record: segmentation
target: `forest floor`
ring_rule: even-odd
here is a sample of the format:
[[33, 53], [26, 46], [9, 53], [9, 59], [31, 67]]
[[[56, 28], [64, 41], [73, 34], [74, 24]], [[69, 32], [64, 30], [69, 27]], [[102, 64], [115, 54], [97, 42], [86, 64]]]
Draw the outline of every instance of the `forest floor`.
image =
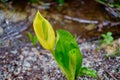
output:
[[[57, 7], [59, 6], [55, 3], [38, 3], [42, 5], [34, 4], [29, 4], [26, 7], [23, 4], [22, 9], [20, 5], [15, 6], [17, 5], [16, 4], [12, 5], [10, 3], [6, 4], [0, 4], [0, 9], [1, 7], [0, 14], [0, 80], [66, 80], [65, 76], [62, 73], [58, 67], [53, 57], [49, 51], [43, 49], [39, 43], [38, 43], [34, 46], [33, 46], [28, 37], [27, 33], [29, 32], [35, 35], [33, 29], [32, 23], [36, 13], [38, 9], [44, 17], [51, 22], [52, 25], [55, 30], [62, 29], [68, 30], [69, 31], [74, 35], [76, 36], [76, 40], [78, 43], [83, 56], [83, 66], [89, 67], [92, 69], [96, 70], [98, 75], [98, 79], [96, 79], [97, 80], [120, 80], [120, 35], [119, 37], [120, 31], [120, 27], [116, 26], [112, 27], [107, 26], [99, 28], [100, 27], [96, 27], [97, 24], [91, 23], [91, 21], [96, 22], [97, 21], [99, 25], [100, 23], [106, 21], [117, 22], [119, 21], [118, 17], [117, 19], [112, 17], [104, 10], [103, 6], [95, 2], [93, 2], [85, 0], [77, 0], [72, 2], [64, 4], [64, 6], [62, 7]], [[112, 42], [110, 46], [108, 45], [100, 45], [101, 40], [102, 40], [100, 36], [104, 33], [108, 33], [106, 32], [111, 31], [115, 40]], [[79, 80], [96, 80], [94, 79], [95, 78], [84, 76], [82, 76], [77, 79]], [[90, 23], [88, 24], [84, 23], [87, 19]], [[84, 20], [82, 24], [78, 21], [82, 19], [83, 20]], [[118, 55], [111, 56], [113, 52]], [[116, 48], [117, 48], [117, 52], [116, 53]], [[21, 10], [24, 9], [25, 8], [25, 10]], [[69, 18], [71, 17], [72, 19]]]

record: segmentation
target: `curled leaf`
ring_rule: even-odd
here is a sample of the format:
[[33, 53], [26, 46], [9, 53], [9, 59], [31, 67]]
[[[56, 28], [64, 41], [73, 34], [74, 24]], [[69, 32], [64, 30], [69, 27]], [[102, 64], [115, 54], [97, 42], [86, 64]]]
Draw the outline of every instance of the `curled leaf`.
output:
[[80, 51], [77, 43], [75, 39], [68, 31], [62, 30], [58, 30], [57, 33], [57, 40], [56, 44], [55, 51], [54, 55], [57, 62], [60, 67], [61, 68], [63, 72], [66, 76], [68, 80], [75, 80], [75, 77], [76, 79], [78, 75], [82, 65], [82, 55]]

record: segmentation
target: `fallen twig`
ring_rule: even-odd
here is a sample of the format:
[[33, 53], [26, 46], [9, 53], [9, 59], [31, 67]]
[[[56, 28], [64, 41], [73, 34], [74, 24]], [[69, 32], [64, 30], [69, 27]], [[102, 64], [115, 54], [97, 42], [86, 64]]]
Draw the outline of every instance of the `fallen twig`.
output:
[[98, 24], [98, 21], [87, 20], [83, 19], [75, 18], [68, 16], [64, 16], [64, 18], [70, 20], [75, 21], [81, 23], [89, 23], [94, 24]]
[[[83, 19], [75, 18], [68, 16], [64, 16], [64, 18], [70, 20], [75, 21], [81, 23], [93, 24], [97, 24], [101, 23], [100, 21], [94, 20], [96, 21], [91, 20], [87, 20]], [[110, 24], [110, 21], [103, 21], [103, 23], [102, 21], [103, 26], [106, 26]], [[119, 23], [120, 23], [120, 22], [119, 21]]]
[[53, 3], [45, 3], [45, 4], [41, 6], [36, 4], [33, 4], [30, 6], [41, 10], [49, 9], [52, 4]]
[[96, 0], [97, 2], [105, 6], [105, 10], [114, 16], [114, 17], [119, 18], [120, 18], [120, 9], [118, 8], [110, 7], [110, 5], [99, 0]]
[[109, 72], [105, 70], [105, 72], [111, 76], [114, 80], [119, 80], [117, 79]]
[[118, 9], [114, 9], [110, 7], [105, 7], [106, 12], [107, 11], [115, 17], [118, 18], [120, 18], [119, 10]]
[[64, 18], [70, 20], [75, 21], [80, 23], [93, 24], [98, 24], [98, 25], [102, 23], [103, 26], [109, 26], [107, 25], [114, 26], [120, 25], [120, 22], [114, 22], [108, 21], [104, 21], [100, 22], [102, 21], [92, 20], [88, 20], [77, 18], [72, 17], [68, 16], [64, 16]]
[[92, 20], [88, 20], [76, 18], [68, 16], [64, 16], [64, 18], [70, 20], [75, 21], [81, 23], [92, 24], [96, 24], [97, 27], [96, 27], [98, 31], [102, 31], [102, 28], [106, 26], [110, 26], [109, 27], [120, 25], [120, 22], [116, 22], [106, 21], [102, 21]]

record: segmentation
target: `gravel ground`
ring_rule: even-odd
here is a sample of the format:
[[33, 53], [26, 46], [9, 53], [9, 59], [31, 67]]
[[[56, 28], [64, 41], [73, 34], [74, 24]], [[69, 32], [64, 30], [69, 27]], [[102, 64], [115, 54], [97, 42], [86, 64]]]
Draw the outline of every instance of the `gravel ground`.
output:
[[[24, 48], [23, 46], [19, 46], [18, 48], [13, 47], [11, 48], [0, 48], [0, 80], [66, 80], [65, 76], [62, 74], [52, 56], [49, 52], [43, 49], [38, 45], [39, 46], [34, 47], [31, 45], [24, 45]], [[81, 44], [79, 44], [81, 50], [83, 54], [83, 66], [88, 66], [92, 69], [94, 69], [96, 70], [98, 74], [98, 79], [96, 80], [120, 80], [120, 58], [119, 56], [113, 57], [105, 57], [105, 54], [103, 50], [97, 50], [97, 41], [93, 41], [95, 42], [85, 42]], [[94, 79], [90, 77], [83, 76], [78, 79], [79, 80], [94, 80]]]

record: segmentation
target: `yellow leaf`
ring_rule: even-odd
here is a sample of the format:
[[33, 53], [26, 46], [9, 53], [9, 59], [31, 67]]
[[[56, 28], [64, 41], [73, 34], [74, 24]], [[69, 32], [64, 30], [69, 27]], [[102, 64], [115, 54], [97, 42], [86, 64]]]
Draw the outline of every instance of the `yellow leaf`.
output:
[[43, 48], [47, 49], [48, 50], [53, 50], [55, 42], [55, 34], [53, 29], [50, 23], [43, 17], [42, 16], [39, 12], [40, 11], [38, 11], [34, 20], [33, 24], [34, 30], [39, 41]]

